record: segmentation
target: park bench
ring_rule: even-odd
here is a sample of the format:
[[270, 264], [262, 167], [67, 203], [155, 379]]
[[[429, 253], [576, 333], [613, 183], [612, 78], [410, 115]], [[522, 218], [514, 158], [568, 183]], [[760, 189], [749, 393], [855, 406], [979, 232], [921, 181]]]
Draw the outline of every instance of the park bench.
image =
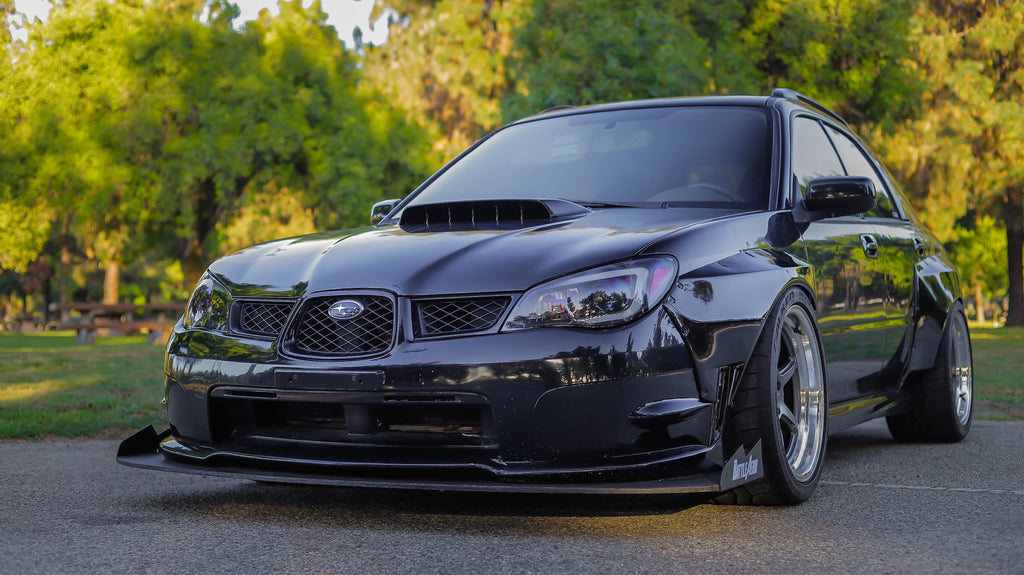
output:
[[70, 303], [51, 306], [57, 312], [74, 312], [80, 314], [77, 319], [58, 322], [56, 330], [76, 330], [76, 342], [80, 344], [93, 344], [97, 335], [125, 335], [145, 330], [147, 334], [147, 342], [155, 344], [163, 344], [166, 340], [166, 335], [185, 308], [185, 303], [115, 304], [85, 303]]
[[29, 332], [34, 331], [39, 328], [42, 323], [41, 319], [31, 314], [21, 313], [16, 315], [9, 321], [4, 322], [2, 326], [4, 331], [25, 332]]

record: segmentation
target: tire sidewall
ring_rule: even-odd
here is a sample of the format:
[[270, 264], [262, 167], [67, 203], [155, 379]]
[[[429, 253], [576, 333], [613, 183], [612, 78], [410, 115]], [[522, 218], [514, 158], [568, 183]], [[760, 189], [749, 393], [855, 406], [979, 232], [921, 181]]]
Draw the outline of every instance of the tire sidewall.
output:
[[[822, 343], [811, 301], [800, 288], [790, 288], [778, 302], [772, 314], [770, 324], [766, 326], [763, 335], [771, 338], [770, 364], [761, 368], [771, 375], [760, 387], [763, 409], [760, 414], [760, 423], [763, 434], [766, 476], [780, 494], [786, 494], [788, 499], [793, 503], [805, 500], [816, 488], [824, 461], [827, 438], [827, 390]], [[781, 337], [783, 324], [792, 306], [800, 306], [811, 321], [813, 334], [807, 334], [815, 339], [818, 356], [814, 358], [818, 365], [824, 397], [823, 435], [815, 467], [805, 480], [798, 480], [788, 462], [785, 444], [777, 416], [778, 408], [775, 387], [778, 374], [778, 361], [781, 350]]]
[[[945, 365], [941, 366], [946, 384], [947, 415], [948, 419], [947, 425], [950, 432], [949, 440], [958, 440], [966, 437], [971, 427], [974, 415], [973, 348], [970, 340], [969, 329], [961, 304], [957, 302], [951, 310], [945, 331], [943, 345]], [[966, 422], [961, 423], [956, 414], [956, 399], [957, 385], [954, 325], [957, 318], [961, 321], [967, 341], [967, 349], [970, 356], [969, 366], [971, 375], [971, 402]]]

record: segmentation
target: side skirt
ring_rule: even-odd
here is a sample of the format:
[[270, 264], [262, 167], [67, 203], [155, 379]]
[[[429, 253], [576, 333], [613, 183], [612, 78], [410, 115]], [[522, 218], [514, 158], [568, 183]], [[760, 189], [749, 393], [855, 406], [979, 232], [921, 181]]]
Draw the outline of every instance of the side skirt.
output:
[[838, 432], [873, 419], [895, 414], [905, 409], [908, 404], [909, 393], [905, 390], [900, 390], [877, 395], [865, 396], [835, 404], [829, 406], [829, 436]]

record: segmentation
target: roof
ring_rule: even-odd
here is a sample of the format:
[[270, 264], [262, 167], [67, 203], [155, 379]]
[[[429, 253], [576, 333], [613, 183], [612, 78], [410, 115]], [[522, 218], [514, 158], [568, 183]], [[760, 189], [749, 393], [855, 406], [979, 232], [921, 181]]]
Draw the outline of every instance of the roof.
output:
[[552, 117], [627, 109], [679, 106], [724, 106], [731, 105], [767, 107], [780, 100], [828, 117], [849, 128], [848, 123], [838, 114], [816, 101], [792, 89], [777, 88], [770, 96], [730, 95], [664, 98], [637, 100], [582, 106], [556, 106], [545, 110], [536, 115], [521, 119], [514, 123], [536, 120], [542, 117]]

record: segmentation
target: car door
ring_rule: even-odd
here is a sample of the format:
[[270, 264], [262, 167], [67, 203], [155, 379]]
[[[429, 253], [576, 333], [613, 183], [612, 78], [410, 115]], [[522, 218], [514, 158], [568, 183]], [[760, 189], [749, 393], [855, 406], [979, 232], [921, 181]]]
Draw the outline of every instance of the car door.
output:
[[[861, 397], [877, 389], [885, 357], [886, 315], [886, 281], [881, 234], [861, 215], [825, 219], [810, 223], [803, 235], [809, 260], [815, 271], [815, 286], [818, 303], [817, 313], [825, 352], [830, 404], [834, 405]], [[793, 119], [791, 162], [795, 187], [802, 194], [811, 180], [820, 177], [846, 175], [846, 171], [821, 122], [809, 116], [798, 116]]]
[[874, 209], [864, 214], [866, 222], [870, 222], [877, 235], [884, 264], [886, 285], [884, 356], [885, 362], [882, 376], [877, 381], [873, 391], [883, 392], [896, 387], [907, 360], [912, 343], [914, 316], [912, 301], [915, 279], [915, 266], [925, 254], [925, 242], [912, 223], [900, 214], [887, 181], [879, 171], [875, 160], [851, 137], [826, 124], [825, 128], [833, 142], [848, 175], [869, 177], [875, 183], [877, 204]]

